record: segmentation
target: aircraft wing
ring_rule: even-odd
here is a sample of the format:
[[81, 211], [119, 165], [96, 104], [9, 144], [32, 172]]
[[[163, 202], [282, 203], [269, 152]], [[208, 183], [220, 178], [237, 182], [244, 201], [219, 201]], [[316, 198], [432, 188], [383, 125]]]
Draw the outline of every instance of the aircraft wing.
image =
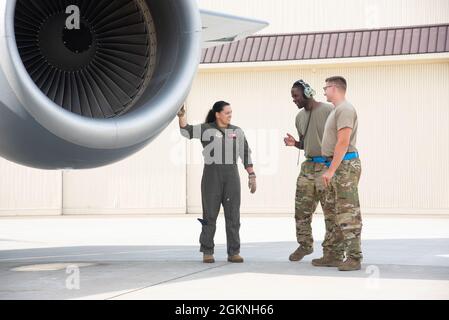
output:
[[248, 18], [230, 15], [222, 13], [205, 10], [201, 10], [201, 15], [203, 26], [203, 47], [205, 48], [220, 45], [242, 39], [251, 35], [268, 26], [268, 22]]

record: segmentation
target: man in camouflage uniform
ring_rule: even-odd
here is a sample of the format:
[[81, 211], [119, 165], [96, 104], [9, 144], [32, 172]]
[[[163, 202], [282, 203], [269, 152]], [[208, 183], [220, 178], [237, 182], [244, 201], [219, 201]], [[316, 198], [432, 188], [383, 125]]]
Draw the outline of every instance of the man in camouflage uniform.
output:
[[[296, 121], [296, 125], [300, 138], [300, 142], [296, 141], [294, 137], [288, 134], [284, 141], [287, 146], [292, 146], [304, 151], [307, 159], [302, 165], [300, 174], [297, 180], [297, 185], [295, 201], [295, 210], [296, 232], [297, 239], [299, 246], [289, 257], [289, 261], [300, 261], [305, 256], [313, 253], [312, 218], [319, 202], [321, 202], [325, 218], [326, 232], [324, 243], [322, 243], [325, 261], [319, 261], [322, 266], [337, 266], [342, 261], [342, 253], [338, 253], [334, 248], [335, 238], [335, 215], [334, 211], [335, 205], [329, 202], [325, 202], [325, 194], [324, 185], [322, 182], [322, 176], [326, 170], [325, 164], [325, 160], [321, 155], [321, 143], [324, 131], [324, 127], [327, 119], [333, 108], [330, 104], [318, 102], [313, 98], [314, 90], [304, 81], [301, 80], [294, 83], [291, 93], [294, 102], [301, 110], [297, 116]], [[314, 266], [316, 261], [313, 261]]]
[[327, 158], [327, 164], [329, 168], [323, 176], [323, 182], [326, 187], [326, 200], [329, 205], [335, 205], [336, 220], [341, 237], [337, 248], [345, 252], [346, 261], [339, 265], [339, 271], [345, 271], [360, 270], [362, 257], [361, 238], [362, 220], [358, 192], [358, 185], [361, 174], [361, 164], [356, 146], [357, 139], [358, 121], [356, 109], [345, 99], [347, 83], [343, 77], [331, 77], [326, 80], [325, 93], [327, 100], [335, 106], [326, 123], [322, 146], [323, 156]]

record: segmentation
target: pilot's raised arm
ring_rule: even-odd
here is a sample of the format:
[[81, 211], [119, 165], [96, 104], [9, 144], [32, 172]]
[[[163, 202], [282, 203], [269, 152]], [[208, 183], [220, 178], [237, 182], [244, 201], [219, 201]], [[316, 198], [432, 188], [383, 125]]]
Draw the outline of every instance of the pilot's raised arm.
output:
[[180, 110], [177, 115], [179, 119], [179, 123], [181, 135], [188, 139], [200, 139], [202, 135], [203, 129], [203, 124], [193, 125], [188, 124], [187, 121], [185, 106], [183, 106]]

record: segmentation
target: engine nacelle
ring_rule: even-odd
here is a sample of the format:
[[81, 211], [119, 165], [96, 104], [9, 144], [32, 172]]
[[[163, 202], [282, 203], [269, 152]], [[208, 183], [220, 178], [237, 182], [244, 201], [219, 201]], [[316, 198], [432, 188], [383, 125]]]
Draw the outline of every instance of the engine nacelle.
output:
[[[201, 48], [201, 25], [200, 12], [194, 0], [0, 0], [0, 155], [13, 162], [41, 169], [81, 169], [99, 167], [121, 160], [145, 147], [172, 121], [188, 94], [199, 63]], [[71, 29], [67, 20], [74, 11], [67, 11], [69, 5], [79, 9], [80, 17], [78, 28]]]

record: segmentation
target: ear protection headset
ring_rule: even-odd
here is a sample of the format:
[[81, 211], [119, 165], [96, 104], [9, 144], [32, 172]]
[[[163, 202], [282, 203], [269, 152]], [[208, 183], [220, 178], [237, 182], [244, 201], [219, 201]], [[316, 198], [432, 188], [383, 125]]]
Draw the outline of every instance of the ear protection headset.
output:
[[306, 82], [302, 80], [299, 80], [294, 83], [294, 86], [301, 86], [303, 89], [303, 94], [304, 98], [309, 99], [316, 95], [316, 93], [314, 89], [308, 84]]

